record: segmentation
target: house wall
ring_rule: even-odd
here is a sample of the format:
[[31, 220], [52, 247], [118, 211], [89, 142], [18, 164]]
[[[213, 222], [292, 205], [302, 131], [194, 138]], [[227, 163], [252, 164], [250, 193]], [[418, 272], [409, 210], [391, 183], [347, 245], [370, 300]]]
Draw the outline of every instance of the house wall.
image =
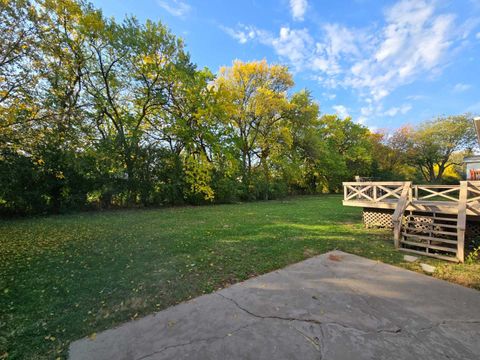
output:
[[[480, 180], [480, 162], [472, 162], [466, 164], [466, 170], [467, 180]], [[476, 173], [473, 178], [472, 176], [472, 171], [470, 170], [476, 170], [475, 173]]]

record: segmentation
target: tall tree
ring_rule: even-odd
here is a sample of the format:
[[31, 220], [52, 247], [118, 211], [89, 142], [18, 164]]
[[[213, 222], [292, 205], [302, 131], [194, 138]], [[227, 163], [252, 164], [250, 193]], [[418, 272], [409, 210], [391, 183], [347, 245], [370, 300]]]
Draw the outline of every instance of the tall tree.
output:
[[39, 103], [34, 91], [39, 79], [36, 70], [35, 61], [40, 56], [37, 47], [40, 42], [38, 37], [40, 25], [37, 10], [28, 0], [0, 0], [0, 33], [2, 34], [0, 44], [0, 148], [5, 151], [17, 151], [22, 147], [22, 143], [28, 140], [29, 136], [27, 134], [31, 125], [26, 123], [34, 119], [39, 108]]
[[5, 112], [7, 106], [12, 107], [27, 99], [29, 88], [33, 79], [31, 64], [32, 55], [38, 42], [37, 33], [38, 28], [37, 23], [37, 14], [36, 10], [28, 0], [0, 0], [0, 27], [2, 34], [2, 40], [0, 43], [0, 105]]
[[410, 138], [414, 128], [407, 126], [402, 126], [390, 134], [386, 132], [379, 132], [372, 134], [373, 154], [373, 175], [375, 177], [388, 180], [414, 179], [416, 171], [415, 168], [409, 163], [407, 154], [410, 144]]
[[286, 175], [291, 186], [301, 191], [305, 191], [309, 193], [315, 193], [319, 183], [317, 166], [322, 154], [324, 153], [324, 142], [319, 133], [320, 128], [319, 113], [319, 106], [312, 97], [311, 93], [307, 90], [302, 90], [292, 95], [290, 102], [292, 107], [288, 114], [289, 122], [289, 126], [292, 136], [293, 142], [290, 151], [286, 151], [287, 165], [284, 169], [288, 172]]
[[274, 65], [268, 65], [265, 60], [246, 63], [236, 60], [230, 68], [222, 68], [216, 85], [225, 90], [228, 98], [232, 105], [230, 116], [236, 142], [241, 158], [242, 183], [247, 190], [253, 173], [251, 169], [261, 167], [266, 187], [263, 195], [268, 198], [268, 185], [270, 181], [270, 161], [281, 144], [288, 146], [291, 141], [291, 136], [288, 129], [285, 125], [287, 122], [286, 115], [291, 106], [286, 93], [293, 85], [293, 79], [286, 66]]
[[101, 26], [90, 30], [88, 46], [92, 55], [88, 65], [87, 90], [94, 105], [94, 114], [99, 132], [104, 141], [110, 141], [120, 155], [125, 171], [129, 201], [134, 201], [138, 191], [137, 180], [138, 160], [142, 145], [146, 138], [146, 133], [153, 119], [163, 115], [165, 106], [170, 102], [169, 89], [175, 86], [177, 72], [193, 66], [183, 48], [183, 43], [168, 31], [164, 24], [148, 21], [143, 25], [133, 18], [127, 18], [120, 26], [112, 20], [105, 20]]
[[441, 181], [446, 170], [451, 166], [456, 164], [452, 157], [455, 152], [471, 149], [476, 145], [476, 138], [472, 120], [469, 114], [455, 116], [439, 117], [433, 120], [423, 123], [410, 134], [410, 144], [408, 153], [410, 161], [420, 172], [425, 180], [429, 182], [437, 182]]
[[340, 190], [342, 181], [346, 179], [351, 179], [356, 175], [367, 176], [371, 175], [371, 166], [373, 158], [372, 153], [372, 149], [371, 134], [368, 128], [354, 122], [349, 118], [341, 119], [336, 115], [323, 115], [320, 120], [320, 127], [319, 134], [324, 142], [323, 152], [319, 160], [317, 170], [320, 176], [323, 180], [323, 190], [331, 192]]

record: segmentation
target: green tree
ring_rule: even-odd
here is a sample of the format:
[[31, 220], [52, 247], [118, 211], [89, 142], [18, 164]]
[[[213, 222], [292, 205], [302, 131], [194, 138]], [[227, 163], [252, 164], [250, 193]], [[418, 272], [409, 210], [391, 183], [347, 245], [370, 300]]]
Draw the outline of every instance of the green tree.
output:
[[0, 43], [0, 105], [2, 126], [14, 124], [17, 120], [21, 119], [21, 112], [26, 110], [25, 107], [29, 101], [33, 101], [31, 91], [36, 78], [34, 70], [31, 66], [31, 62], [34, 58], [36, 45], [38, 45], [38, 15], [34, 6], [27, 0], [0, 0], [0, 28], [2, 35], [2, 40]]
[[265, 60], [246, 63], [236, 60], [231, 68], [222, 68], [216, 86], [225, 90], [228, 101], [232, 104], [229, 115], [234, 136], [234, 141], [240, 154], [242, 183], [246, 193], [251, 192], [252, 169], [260, 169], [264, 186], [260, 191], [264, 198], [268, 198], [269, 191], [271, 163], [277, 155], [282, 146], [291, 147], [291, 135], [286, 125], [288, 121], [286, 115], [291, 106], [286, 93], [293, 85], [293, 79], [287, 68], [279, 65], [268, 65]]
[[410, 134], [408, 154], [411, 164], [416, 167], [426, 181], [431, 182], [440, 182], [443, 178], [445, 171], [451, 166], [456, 164], [452, 156], [456, 152], [472, 149], [476, 144], [476, 138], [472, 120], [469, 114], [452, 116], [440, 117], [423, 123]]
[[165, 106], [170, 102], [169, 89], [175, 85], [177, 73], [185, 68], [192, 67], [188, 55], [184, 52], [182, 42], [169, 32], [163, 24], [149, 21], [142, 25], [135, 18], [127, 18], [120, 26], [112, 20], [106, 20], [90, 31], [88, 39], [88, 47], [91, 52], [88, 68], [86, 87], [94, 107], [92, 115], [103, 140], [109, 141], [120, 154], [126, 180], [129, 202], [136, 202], [138, 193], [138, 167], [142, 144], [148, 140], [147, 133], [152, 126], [152, 121], [165, 114]]
[[290, 102], [292, 106], [288, 114], [289, 122], [289, 126], [293, 141], [290, 151], [285, 151], [285, 176], [293, 191], [297, 191], [309, 193], [316, 193], [319, 180], [317, 168], [325, 145], [323, 140], [320, 135], [319, 105], [313, 99], [311, 93], [307, 90], [302, 90], [292, 95]]
[[321, 155], [319, 159], [317, 169], [319, 176], [322, 180], [322, 185], [323, 191], [331, 192], [340, 190], [342, 181], [351, 180], [355, 175], [366, 176], [371, 176], [372, 154], [372, 149], [371, 134], [368, 128], [354, 122], [349, 118], [341, 119], [336, 115], [323, 115], [320, 120], [320, 127], [319, 134], [324, 142]]

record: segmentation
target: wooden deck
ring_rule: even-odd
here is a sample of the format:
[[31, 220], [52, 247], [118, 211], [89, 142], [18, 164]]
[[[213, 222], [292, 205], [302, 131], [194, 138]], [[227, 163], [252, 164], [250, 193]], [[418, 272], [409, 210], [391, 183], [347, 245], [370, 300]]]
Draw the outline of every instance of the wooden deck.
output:
[[[432, 201], [412, 200], [405, 209], [411, 211], [434, 212], [448, 214], [458, 214], [458, 208], [457, 204], [452, 204], [452, 202], [444, 201]], [[382, 201], [376, 202], [360, 200], [343, 200], [343, 206], [349, 206], [367, 208], [396, 209], [398, 200], [389, 199]], [[470, 208], [466, 211], [468, 216], [480, 216], [480, 208]]]
[[[374, 209], [387, 209], [392, 210], [392, 223], [394, 231], [394, 242], [396, 247], [403, 250], [441, 258], [463, 262], [464, 256], [465, 232], [468, 218], [480, 219], [480, 181], [463, 181], [458, 185], [414, 185], [410, 182], [344, 182], [344, 196], [343, 205]], [[446, 216], [449, 221], [454, 220], [453, 224], [444, 222]], [[430, 219], [426, 227], [425, 219]], [[410, 227], [413, 222], [416, 227]]]

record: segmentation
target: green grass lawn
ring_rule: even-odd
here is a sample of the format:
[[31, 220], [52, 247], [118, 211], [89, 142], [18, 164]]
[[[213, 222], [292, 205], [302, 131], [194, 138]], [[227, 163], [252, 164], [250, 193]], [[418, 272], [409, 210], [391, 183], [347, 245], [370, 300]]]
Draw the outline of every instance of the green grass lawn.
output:
[[[365, 229], [361, 225], [361, 209], [341, 206], [341, 196], [293, 197], [287, 200], [229, 205], [162, 209], [97, 212], [27, 219], [0, 221], [0, 359], [36, 359], [66, 357], [69, 342], [153, 312], [194, 297], [333, 249], [338, 249], [370, 258], [416, 270], [418, 266], [402, 262], [403, 254], [394, 250], [390, 231]], [[428, 259], [428, 263], [440, 265], [437, 276], [480, 289], [480, 265], [456, 265]]]

